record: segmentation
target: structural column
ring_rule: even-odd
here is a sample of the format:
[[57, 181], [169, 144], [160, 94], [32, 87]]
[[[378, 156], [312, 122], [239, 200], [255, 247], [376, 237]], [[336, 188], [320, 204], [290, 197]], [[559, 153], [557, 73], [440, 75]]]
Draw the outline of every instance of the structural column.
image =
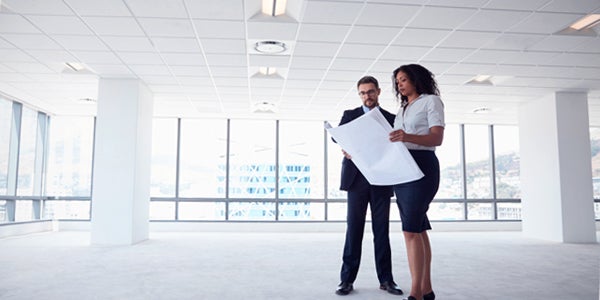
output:
[[91, 243], [103, 245], [130, 245], [147, 239], [149, 227], [150, 171], [153, 104], [153, 97], [149, 89], [138, 80], [130, 79], [100, 79], [97, 112], [92, 195]]
[[523, 234], [529, 237], [568, 243], [596, 243], [596, 236], [594, 215], [588, 107], [586, 93], [564, 92], [557, 92], [553, 96], [522, 105], [519, 116], [521, 167], [521, 174]]

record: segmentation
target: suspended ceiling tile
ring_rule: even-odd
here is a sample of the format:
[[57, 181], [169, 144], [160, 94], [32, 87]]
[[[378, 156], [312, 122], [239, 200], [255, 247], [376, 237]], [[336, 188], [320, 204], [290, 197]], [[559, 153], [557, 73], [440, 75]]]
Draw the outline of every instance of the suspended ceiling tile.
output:
[[479, 11], [458, 28], [462, 30], [485, 31], [502, 32], [506, 31], [517, 24], [532, 13], [530, 11], [494, 10], [483, 9]]
[[[77, 12], [78, 15], [85, 16], [131, 16], [129, 11], [123, 0], [104, 0], [100, 1], [94, 0], [65, 0], [64, 2], [66, 3]], [[131, 4], [132, 0], [127, 2]]]
[[201, 41], [203, 49], [205, 53], [230, 54], [246, 54], [247, 48], [246, 41], [242, 39], [202, 39]]
[[473, 48], [477, 49], [493, 41], [500, 36], [498, 33], [485, 32], [467, 31], [454, 31], [443, 41], [437, 46], [442, 47], [467, 48]]
[[424, 7], [412, 21], [406, 26], [417, 28], [436, 28], [438, 29], [455, 28], [464, 23], [468, 19], [474, 15], [477, 11], [476, 9], [464, 8], [438, 7]]
[[107, 37], [102, 37], [103, 41], [110, 47], [110, 49], [117, 52], [122, 51], [151, 52], [155, 50], [148, 38], [144, 37], [132, 37], [110, 36], [105, 36]]
[[344, 40], [348, 32], [352, 27], [348, 25], [317, 24], [303, 24], [299, 30], [298, 41], [315, 42], [340, 42]]
[[521, 22], [508, 30], [508, 32], [514, 33], [553, 34], [567, 27], [574, 22], [583, 16], [573, 14], [555, 13], [535, 12], [527, 17]]
[[[194, 19], [193, 22], [197, 33], [197, 37], [202, 38], [245, 38], [245, 27], [244, 22], [239, 21], [211, 20], [198, 20]], [[218, 30], [214, 29], [218, 28]]]
[[489, 49], [519, 50], [526, 50], [540, 41], [544, 39], [544, 35], [538, 34], [512, 33], [505, 33], [497, 38], [497, 39], [483, 46], [482, 48]]
[[240, 20], [244, 19], [244, 14], [243, 10], [244, 4], [244, 0], [221, 0], [219, 1], [185, 1], [188, 11], [192, 18], [197, 19], [205, 19], [236, 20]]
[[202, 66], [206, 64], [204, 57], [201, 53], [161, 53], [162, 57], [168, 65], [174, 66], [181, 65], [198, 65]]
[[362, 3], [336, 2], [307, 1], [303, 22], [308, 23], [333, 24], [354, 24], [355, 19], [358, 17], [358, 14], [363, 5]]
[[345, 43], [341, 48], [336, 57], [351, 58], [358, 58], [373, 59], [379, 56], [386, 48], [384, 45], [355, 44]]
[[391, 27], [384, 27], [362, 26], [354, 26], [351, 31], [346, 40], [346, 42], [350, 43], [373, 44], [386, 45], [391, 43], [394, 39], [402, 30], [401, 28]]
[[396, 40], [394, 41], [394, 45], [403, 46], [419, 46], [432, 47], [437, 45], [453, 32], [451, 30], [443, 29], [432, 29], [410, 28], [404, 28], [400, 33]]
[[70, 8], [61, 0], [3, 0], [2, 5], [10, 10], [20, 14], [50, 15], [71, 15], [73, 14]]
[[16, 14], [12, 14], [0, 12], [0, 33], [41, 33], [40, 30], [33, 25], [26, 19], [22, 16]]
[[[126, 0], [127, 5], [136, 17], [146, 17], [169, 18], [187, 18], [187, 13], [184, 5], [184, 1], [175, 1], [153, 0]], [[90, 1], [95, 1], [93, 0], [87, 0]]]
[[144, 33], [134, 18], [130, 17], [83, 17], [84, 22], [91, 27], [95, 34], [102, 36], [144, 36]]
[[99, 39], [95, 36], [89, 35], [90, 36], [72, 35], [54, 35], [52, 38], [65, 49], [69, 49], [71, 51], [86, 50], [90, 50], [103, 51], [108, 49], [104, 43]]
[[412, 17], [420, 11], [421, 7], [412, 5], [385, 4], [375, 3], [368, 3], [362, 11], [360, 16], [355, 24], [358, 25], [386, 26], [405, 27]]
[[87, 64], [122, 64], [121, 60], [112, 52], [108, 51], [72, 51], [71, 53], [81, 61], [79, 62], [84, 62]]
[[162, 37], [152, 37], [151, 39], [157, 50], [164, 53], [201, 53], [201, 50], [199, 42], [196, 38], [184, 38]]
[[51, 39], [44, 35], [38, 34], [16, 35], [18, 34], [2, 34], [2, 36], [5, 40], [14, 45], [18, 48], [25, 49], [34, 49], [55, 50], [59, 50], [62, 48], [58, 44]]
[[298, 27], [298, 23], [278, 22], [258, 22], [247, 22], [247, 35], [248, 39], [269, 40], [294, 40], [296, 37]]
[[182, 19], [150, 18], [138, 18], [138, 20], [146, 34], [152, 37], [167, 37], [186, 38], [194, 37], [195, 35], [192, 22], [186, 19]]

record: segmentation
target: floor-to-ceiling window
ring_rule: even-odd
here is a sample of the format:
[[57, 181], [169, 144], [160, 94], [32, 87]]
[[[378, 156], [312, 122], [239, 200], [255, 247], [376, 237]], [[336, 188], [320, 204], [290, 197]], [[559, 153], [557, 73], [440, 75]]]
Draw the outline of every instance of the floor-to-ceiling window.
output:
[[322, 122], [308, 121], [279, 121], [278, 140], [278, 199], [278, 219], [291, 221], [324, 220], [325, 212], [325, 204], [323, 200], [325, 195], [324, 152], [324, 130]]
[[520, 173], [519, 136], [518, 127], [514, 126], [493, 126], [495, 165], [495, 198], [506, 200], [496, 204], [496, 218], [499, 220], [517, 220], [521, 219], [521, 203], [515, 199], [521, 199], [520, 178]]
[[92, 169], [94, 134], [94, 118], [89, 116], [55, 116], [51, 118], [49, 139], [48, 156], [45, 178], [45, 194], [52, 197], [44, 202], [44, 218], [53, 219], [72, 219], [77, 220], [90, 218], [90, 202], [92, 183]]
[[593, 189], [593, 193], [595, 201], [595, 215], [596, 219], [600, 219], [600, 128], [595, 127], [590, 129], [591, 150], [592, 164], [592, 173]]
[[179, 120], [174, 118], [157, 118], [153, 119], [152, 159], [150, 196], [154, 198], [159, 197], [163, 199], [162, 201], [152, 201], [150, 204], [150, 219], [155, 220], [171, 220], [176, 219], [176, 206], [177, 168], [179, 141]]
[[225, 199], [227, 183], [226, 176], [227, 154], [227, 120], [205, 119], [190, 119], [181, 121], [181, 145], [179, 170], [180, 170], [178, 194], [180, 199], [205, 199], [201, 201], [189, 201], [179, 202], [177, 213], [180, 220], [226, 220], [226, 203], [222, 201], [216, 201], [216, 199]]
[[465, 211], [464, 200], [464, 183], [462, 153], [463, 146], [462, 139], [461, 126], [454, 124], [446, 124], [444, 131], [444, 138], [441, 146], [436, 148], [436, 155], [440, 163], [440, 184], [436, 199], [430, 206], [428, 217], [432, 220], [464, 220]]
[[[36, 156], [37, 124], [37, 111], [23, 106], [21, 117], [21, 123], [19, 152], [17, 175], [17, 196], [34, 196], [34, 169]], [[15, 212], [15, 221], [28, 221], [32, 219], [33, 209], [33, 204], [32, 200], [21, 199], [20, 201], [16, 201]]]
[[[12, 102], [0, 97], [0, 195], [8, 195], [8, 167], [10, 143], [11, 129], [12, 107]], [[0, 222], [8, 221], [6, 212], [7, 208], [7, 200], [0, 200]]]
[[[340, 171], [342, 158], [341, 149], [324, 131], [322, 121], [156, 118], [153, 125], [153, 136], [150, 215], [152, 220], [211, 221], [345, 221], [346, 193], [339, 190]], [[85, 220], [90, 218], [92, 181], [94, 117], [51, 116], [47, 146], [38, 137], [45, 134], [42, 126], [47, 116], [15, 102], [2, 100], [0, 104], [0, 139], [7, 142], [0, 143], [0, 197], [0, 220], [8, 221], [7, 210], [16, 222], [36, 219], [36, 202], [43, 201], [43, 218], [73, 219]], [[435, 150], [440, 161], [442, 179], [439, 191], [430, 209], [430, 219], [440, 221], [519, 220], [521, 216], [518, 127], [506, 125], [447, 124], [443, 144]], [[599, 152], [600, 128], [590, 128], [594, 198], [599, 199]], [[43, 181], [36, 177], [40, 159], [46, 160]], [[9, 191], [12, 165], [14, 169], [13, 194]], [[600, 219], [600, 202], [595, 201], [596, 217]], [[391, 219], [398, 221], [397, 210], [392, 210]], [[40, 146], [48, 152], [40, 156]], [[20, 147], [10, 146], [14, 139]], [[14, 127], [19, 129], [15, 138]]]
[[268, 120], [231, 120], [230, 132], [229, 173], [229, 186], [228, 191], [230, 196], [228, 219], [233, 220], [276, 220], [276, 205], [274, 201], [276, 194], [276, 122]]

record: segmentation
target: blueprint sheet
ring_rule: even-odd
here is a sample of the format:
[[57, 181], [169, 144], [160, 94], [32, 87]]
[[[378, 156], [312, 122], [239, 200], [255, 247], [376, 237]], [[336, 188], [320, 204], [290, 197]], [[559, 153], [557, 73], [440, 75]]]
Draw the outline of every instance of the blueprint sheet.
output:
[[338, 145], [351, 156], [354, 163], [369, 182], [374, 185], [391, 185], [418, 180], [424, 176], [416, 163], [405, 146], [402, 142], [391, 142], [388, 138], [392, 128], [378, 108], [375, 108], [356, 119], [350, 122], [337, 127], [333, 127], [327, 122], [325, 126], [329, 134], [334, 138]]

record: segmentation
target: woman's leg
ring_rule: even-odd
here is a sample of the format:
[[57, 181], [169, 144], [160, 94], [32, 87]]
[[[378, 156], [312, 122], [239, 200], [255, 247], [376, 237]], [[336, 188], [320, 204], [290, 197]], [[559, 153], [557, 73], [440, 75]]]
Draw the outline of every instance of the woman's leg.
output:
[[410, 295], [418, 299], [422, 299], [423, 291], [421, 287], [424, 275], [425, 266], [425, 251], [422, 233], [417, 233], [404, 231], [405, 244], [406, 244], [408, 260], [411, 277], [411, 288]]
[[421, 290], [423, 294], [427, 294], [432, 291], [431, 276], [431, 265], [432, 255], [430, 242], [428, 236], [427, 231], [423, 231], [420, 235], [423, 242], [424, 263], [423, 268], [423, 276], [421, 282]]

